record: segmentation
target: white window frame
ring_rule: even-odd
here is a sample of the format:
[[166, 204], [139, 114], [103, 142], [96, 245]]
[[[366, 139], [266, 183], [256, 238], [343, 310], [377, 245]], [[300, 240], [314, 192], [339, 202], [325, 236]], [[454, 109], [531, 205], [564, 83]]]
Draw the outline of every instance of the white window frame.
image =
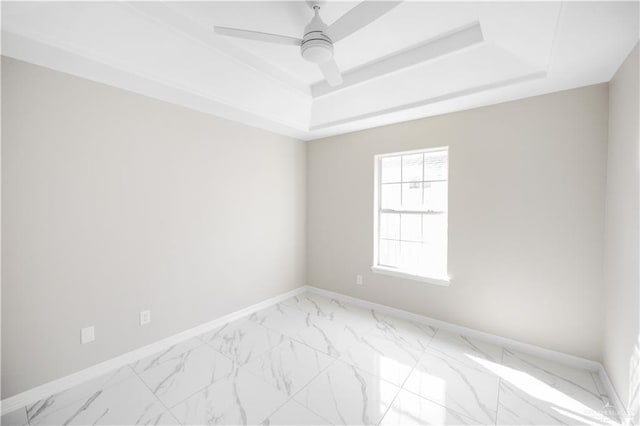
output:
[[[442, 147], [390, 153], [375, 155], [374, 160], [374, 237], [373, 264], [371, 271], [376, 273], [443, 286], [450, 286], [450, 276], [441, 277], [418, 275], [414, 274], [402, 269], [380, 265], [378, 261], [379, 251], [380, 228], [379, 219], [382, 210], [380, 196], [382, 182], [381, 181], [381, 163], [383, 158], [423, 153], [447, 151], [447, 162], [449, 162], [449, 146], [442, 146]], [[448, 269], [448, 231], [447, 233], [447, 247], [445, 255], [445, 261]], [[414, 211], [405, 211], [400, 210], [399, 213], [417, 213]], [[446, 214], [448, 223], [448, 206], [445, 215]], [[447, 184], [447, 191], [450, 189]], [[447, 174], [447, 182], [449, 181]]]

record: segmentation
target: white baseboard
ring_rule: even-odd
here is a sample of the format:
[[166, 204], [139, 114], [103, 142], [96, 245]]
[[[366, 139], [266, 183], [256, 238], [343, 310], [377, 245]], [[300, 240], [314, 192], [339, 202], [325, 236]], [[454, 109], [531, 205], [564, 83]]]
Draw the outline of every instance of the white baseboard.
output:
[[626, 411], [617, 394], [603, 366], [598, 362], [551, 350], [466, 327], [453, 324], [399, 309], [311, 286], [302, 286], [293, 290], [258, 303], [135, 350], [77, 372], [10, 397], [0, 402], [0, 410], [3, 415], [20, 408], [34, 403], [41, 399], [62, 391], [118, 368], [125, 366], [170, 347], [180, 342], [205, 333], [228, 322], [247, 316], [254, 312], [267, 308], [288, 298], [293, 297], [308, 291], [319, 295], [344, 301], [368, 309], [372, 309], [417, 322], [426, 324], [445, 330], [476, 338], [524, 353], [589, 370], [598, 374], [611, 400], [621, 419], [626, 419]]
[[599, 371], [600, 365], [598, 362], [529, 344], [470, 328], [453, 324], [432, 318], [368, 301], [311, 286], [308, 286], [308, 290], [313, 293], [333, 298], [340, 299], [353, 304], [391, 314], [398, 317], [433, 326], [437, 328], [476, 338], [511, 349], [557, 362], [574, 366], [592, 371]]
[[618, 415], [621, 420], [621, 425], [626, 425], [630, 424], [629, 417], [627, 411], [609, 377], [603, 365], [599, 363], [598, 375], [603, 385], [611, 403], [616, 411]]
[[302, 286], [290, 291], [279, 295], [221, 317], [142, 347], [74, 373], [36, 387], [2, 400], [0, 404], [0, 411], [3, 415], [18, 409], [32, 404], [55, 393], [57, 393], [114, 370], [130, 364], [151, 355], [164, 350], [178, 343], [205, 333], [229, 322], [249, 315], [257, 311], [267, 308], [288, 298], [298, 295], [307, 291], [307, 286]]
[[307, 286], [308, 291], [319, 295], [344, 301], [368, 309], [373, 309], [416, 322], [423, 323], [441, 329], [479, 339], [517, 351], [563, 364], [585, 369], [598, 374], [613, 405], [621, 420], [627, 418], [626, 411], [617, 394], [602, 364], [598, 362], [552, 350], [474, 329], [453, 324], [410, 312], [338, 293], [312, 286]]

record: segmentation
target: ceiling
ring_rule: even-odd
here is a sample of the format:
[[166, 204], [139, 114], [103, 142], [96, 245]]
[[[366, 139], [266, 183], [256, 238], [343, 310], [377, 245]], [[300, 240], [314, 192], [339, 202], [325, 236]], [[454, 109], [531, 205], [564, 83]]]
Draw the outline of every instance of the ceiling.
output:
[[[212, 32], [215, 25], [300, 37], [313, 12], [304, 1], [218, 2], [2, 2], [2, 52], [9, 56], [297, 138], [308, 140], [377, 126], [493, 104], [526, 97], [609, 81], [639, 38], [639, 2], [453, 2], [405, 1], [377, 20], [335, 44], [335, 58], [346, 83], [332, 88], [323, 81], [317, 66], [302, 59], [297, 47], [222, 36]], [[320, 16], [329, 25], [359, 2], [323, 1]], [[433, 54], [436, 43], [460, 43], [461, 49], [444, 55]]]

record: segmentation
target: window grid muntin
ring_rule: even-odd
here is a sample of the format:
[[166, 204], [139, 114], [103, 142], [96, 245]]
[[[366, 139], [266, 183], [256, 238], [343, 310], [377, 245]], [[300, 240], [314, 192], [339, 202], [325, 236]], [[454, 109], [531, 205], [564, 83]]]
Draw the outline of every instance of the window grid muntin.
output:
[[[378, 157], [377, 165], [378, 169], [377, 184], [378, 190], [376, 219], [377, 225], [376, 246], [376, 264], [382, 266], [401, 270], [401, 266], [397, 265], [388, 265], [381, 262], [380, 249], [381, 251], [381, 241], [393, 241], [398, 243], [398, 260], [401, 259], [402, 242], [411, 243], [419, 243], [422, 247], [435, 245], [424, 242], [424, 215], [448, 215], [448, 195], [447, 198], [447, 205], [443, 211], [424, 210], [382, 209], [382, 189], [383, 185], [400, 184], [400, 207], [403, 207], [403, 194], [402, 185], [406, 183], [419, 183], [421, 187], [421, 207], [425, 205], [425, 197], [424, 184], [435, 182], [447, 182], [447, 194], [448, 192], [448, 148], [438, 148], [436, 149], [426, 150], [421, 152], [422, 159], [421, 176], [421, 181], [404, 181], [404, 157], [418, 154], [408, 152], [397, 154], [385, 155]], [[425, 155], [429, 153], [446, 153], [447, 179], [437, 179], [425, 180]], [[402, 214], [421, 214], [420, 227], [420, 241], [408, 240], [402, 240]], [[399, 214], [398, 232], [399, 239], [381, 238], [381, 213]], [[383, 182], [382, 173], [382, 160], [399, 156], [400, 160], [400, 182]], [[445, 246], [446, 248], [447, 242], [445, 237]]]

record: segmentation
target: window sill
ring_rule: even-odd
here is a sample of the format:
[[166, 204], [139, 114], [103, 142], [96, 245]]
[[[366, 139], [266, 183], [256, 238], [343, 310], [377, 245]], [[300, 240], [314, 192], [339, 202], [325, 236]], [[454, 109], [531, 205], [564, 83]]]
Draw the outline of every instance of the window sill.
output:
[[446, 277], [439, 277], [439, 278], [416, 275], [401, 271], [396, 269], [388, 268], [380, 266], [372, 266], [371, 269], [373, 272], [385, 275], [408, 279], [416, 281], [428, 283], [443, 286], [450, 286], [450, 278]]

